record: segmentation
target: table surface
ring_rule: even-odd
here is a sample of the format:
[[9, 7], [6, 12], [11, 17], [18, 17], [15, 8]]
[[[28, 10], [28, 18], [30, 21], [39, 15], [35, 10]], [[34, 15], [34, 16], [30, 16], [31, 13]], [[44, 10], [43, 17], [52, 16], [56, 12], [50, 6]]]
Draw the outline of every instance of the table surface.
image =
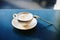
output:
[[55, 25], [56, 23], [56, 11], [54, 10], [26, 10], [12, 9], [0, 9], [0, 40], [52, 40], [56, 32], [56, 28], [55, 30], [54, 26], [49, 26], [46, 22], [40, 21], [42, 20], [37, 19], [38, 23], [36, 27], [30, 30], [25, 31], [21, 30], [19, 30], [13, 27], [11, 23], [11, 22], [13, 18], [14, 17], [12, 17], [14, 13], [25, 12], [31, 12], [32, 14], [37, 15], [52, 23]]

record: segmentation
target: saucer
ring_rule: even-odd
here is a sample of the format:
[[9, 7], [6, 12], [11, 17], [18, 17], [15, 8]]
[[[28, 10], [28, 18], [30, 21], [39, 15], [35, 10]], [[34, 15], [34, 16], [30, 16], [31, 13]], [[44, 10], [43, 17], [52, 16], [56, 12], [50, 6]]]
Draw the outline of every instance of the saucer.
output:
[[33, 28], [37, 25], [37, 21], [34, 17], [31, 22], [28, 24], [30, 26], [26, 27], [22, 25], [24, 24], [25, 26], [26, 22], [19, 22], [18, 20], [14, 19], [13, 18], [12, 23], [13, 27], [14, 27], [21, 30], [28, 30]]

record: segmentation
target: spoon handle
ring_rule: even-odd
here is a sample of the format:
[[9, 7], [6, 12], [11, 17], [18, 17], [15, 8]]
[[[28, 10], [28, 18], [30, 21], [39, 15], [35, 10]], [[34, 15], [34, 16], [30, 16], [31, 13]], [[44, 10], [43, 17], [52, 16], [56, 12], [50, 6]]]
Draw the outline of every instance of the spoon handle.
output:
[[49, 25], [53, 25], [53, 24], [46, 20], [36, 15], [34, 15], [34, 18], [38, 19], [38, 18], [43, 21], [49, 24]]
[[39, 17], [39, 19], [49, 24], [50, 25], [54, 25], [48, 21], [44, 19]]

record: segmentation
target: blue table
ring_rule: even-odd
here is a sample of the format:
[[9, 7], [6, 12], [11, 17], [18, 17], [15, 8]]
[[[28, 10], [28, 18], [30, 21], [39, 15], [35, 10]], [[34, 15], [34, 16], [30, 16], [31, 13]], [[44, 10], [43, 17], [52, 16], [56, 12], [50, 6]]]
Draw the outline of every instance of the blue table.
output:
[[26, 10], [12, 9], [0, 9], [0, 40], [53, 40], [54, 35], [55, 37], [56, 29], [55, 30], [54, 26], [48, 26], [48, 24], [38, 19], [37, 18], [38, 22], [38, 23], [36, 27], [30, 30], [25, 31], [21, 30], [19, 30], [13, 27], [11, 23], [12, 19], [13, 19], [12, 15], [15, 13], [22, 12], [30, 12], [35, 15], [37, 15], [41, 17], [54, 24], [55, 26], [56, 20], [56, 11], [54, 10]]

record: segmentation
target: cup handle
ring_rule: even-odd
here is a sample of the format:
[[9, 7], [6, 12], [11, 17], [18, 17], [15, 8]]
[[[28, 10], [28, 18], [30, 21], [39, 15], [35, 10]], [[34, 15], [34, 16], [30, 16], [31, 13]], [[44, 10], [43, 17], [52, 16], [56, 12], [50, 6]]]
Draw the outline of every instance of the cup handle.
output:
[[15, 18], [17, 15], [18, 14], [13, 14], [13, 18]]

